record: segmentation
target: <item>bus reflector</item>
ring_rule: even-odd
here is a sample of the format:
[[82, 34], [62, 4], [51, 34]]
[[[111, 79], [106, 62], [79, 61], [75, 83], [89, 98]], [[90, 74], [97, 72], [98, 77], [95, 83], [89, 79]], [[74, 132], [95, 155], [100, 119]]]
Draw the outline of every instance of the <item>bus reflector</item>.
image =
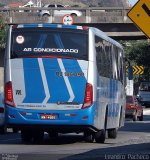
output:
[[12, 105], [10, 106], [15, 106], [13, 98], [12, 84], [12, 82], [10, 81], [6, 83], [5, 88], [5, 104]]
[[91, 106], [92, 106], [93, 102], [93, 86], [91, 84], [87, 83], [86, 86], [85, 96], [84, 99], [84, 103], [82, 107], [83, 108], [87, 108]]

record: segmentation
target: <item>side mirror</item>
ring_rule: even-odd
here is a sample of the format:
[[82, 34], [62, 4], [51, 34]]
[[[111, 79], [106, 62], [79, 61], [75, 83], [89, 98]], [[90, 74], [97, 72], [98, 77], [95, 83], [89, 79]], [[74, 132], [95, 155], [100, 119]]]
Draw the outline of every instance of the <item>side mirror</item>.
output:
[[129, 66], [128, 69], [128, 78], [129, 80], [133, 80], [133, 70], [132, 66]]

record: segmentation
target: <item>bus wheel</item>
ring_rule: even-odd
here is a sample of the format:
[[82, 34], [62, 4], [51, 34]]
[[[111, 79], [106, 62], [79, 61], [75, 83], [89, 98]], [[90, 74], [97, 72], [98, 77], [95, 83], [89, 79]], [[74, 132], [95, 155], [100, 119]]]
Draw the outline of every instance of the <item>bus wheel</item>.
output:
[[42, 143], [44, 136], [44, 131], [40, 131], [40, 129], [38, 132], [38, 130], [35, 132], [33, 132], [33, 142], [36, 143]]
[[113, 129], [108, 129], [108, 138], [113, 138], [113, 139], [117, 138], [117, 129], [115, 128]]
[[4, 126], [0, 126], [0, 134], [5, 134], [7, 132], [7, 128], [6, 125], [2, 125]]
[[92, 133], [84, 132], [84, 140], [89, 143], [92, 143], [94, 141], [94, 137]]
[[95, 141], [98, 143], [104, 143], [105, 141], [105, 137], [106, 139], [105, 134], [105, 130], [103, 130], [105, 129], [101, 130], [96, 133], [95, 134]]
[[139, 121], [143, 121], [143, 110], [140, 117], [139, 116]]
[[58, 132], [56, 132], [50, 131], [49, 133], [48, 131], [49, 137], [50, 138], [57, 138], [58, 136]]
[[23, 142], [27, 143], [31, 142], [32, 138], [32, 132], [29, 130], [21, 130], [21, 138]]
[[13, 133], [18, 133], [18, 129], [14, 127], [13, 129], [12, 127]]

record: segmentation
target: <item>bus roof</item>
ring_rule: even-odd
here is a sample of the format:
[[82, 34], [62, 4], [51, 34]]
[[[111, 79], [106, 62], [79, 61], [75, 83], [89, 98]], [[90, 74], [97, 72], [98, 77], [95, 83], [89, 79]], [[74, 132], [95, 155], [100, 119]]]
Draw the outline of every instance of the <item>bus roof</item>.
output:
[[56, 28], [60, 28], [73, 29], [77, 29], [84, 30], [85, 27], [83, 26], [70, 25], [56, 24], [23, 24], [15, 25], [15, 24], [11, 26], [16, 26], [16, 28], [30, 28], [43, 27]]
[[57, 28], [71, 29], [75, 29], [84, 30], [91, 29], [94, 33], [94, 34], [99, 36], [103, 38], [105, 40], [117, 46], [122, 49], [123, 49], [121, 45], [116, 41], [109, 37], [102, 31], [98, 29], [93, 27], [83, 26], [71, 25], [55, 24], [48, 24], [45, 23], [41, 24], [21, 24], [17, 25], [15, 24], [10, 26], [16, 26], [16, 28], [31, 28], [42, 27]]
[[102, 31], [98, 29], [93, 27], [89, 27], [94, 33], [94, 34], [99, 36], [100, 37], [101, 37], [105, 40], [113, 44], [122, 49], [124, 48], [118, 43], [118, 42], [107, 36], [107, 34]]

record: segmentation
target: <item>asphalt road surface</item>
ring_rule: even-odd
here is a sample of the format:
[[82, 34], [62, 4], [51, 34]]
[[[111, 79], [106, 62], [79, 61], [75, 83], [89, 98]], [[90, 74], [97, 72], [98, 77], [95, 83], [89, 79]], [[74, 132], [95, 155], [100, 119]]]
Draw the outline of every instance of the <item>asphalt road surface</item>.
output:
[[134, 122], [130, 119], [126, 119], [125, 126], [119, 130], [117, 139], [106, 139], [105, 144], [91, 143], [87, 143], [83, 141], [83, 136], [74, 134], [61, 134], [57, 139], [53, 138], [54, 139], [50, 139], [46, 133], [45, 135], [43, 143], [39, 144], [23, 144], [20, 137], [20, 133], [12, 133], [11, 129], [8, 129], [8, 133], [4, 135], [0, 135], [0, 159], [5, 160], [45, 160], [84, 160], [84, 159], [91, 160], [104, 160], [115, 159], [119, 160], [123, 159], [127, 159], [131, 160], [132, 159], [137, 160], [135, 159], [150, 160], [150, 109], [144, 109], [144, 121], [140, 121]]

